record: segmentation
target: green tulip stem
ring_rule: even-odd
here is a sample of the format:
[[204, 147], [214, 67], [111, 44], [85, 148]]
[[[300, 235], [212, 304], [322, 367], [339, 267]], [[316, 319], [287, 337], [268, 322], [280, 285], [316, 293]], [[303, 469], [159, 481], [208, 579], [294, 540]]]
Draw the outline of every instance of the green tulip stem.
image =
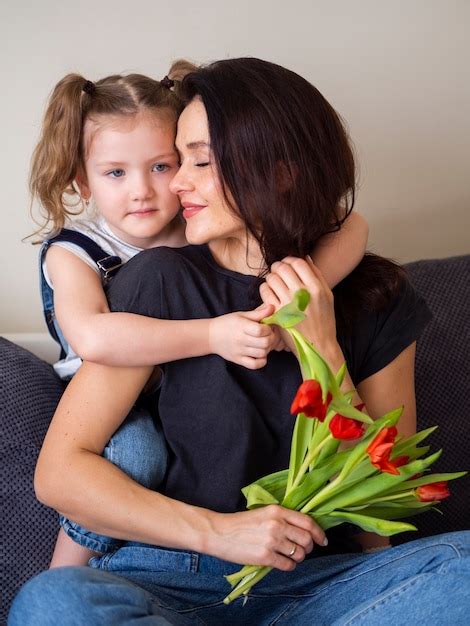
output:
[[225, 605], [230, 604], [234, 600], [241, 595], [245, 595], [246, 596], [253, 586], [265, 577], [272, 569], [272, 567], [264, 567], [260, 566], [256, 571], [246, 576], [237, 586], [231, 593], [227, 595], [223, 602]]
[[[333, 439], [333, 436], [330, 434], [322, 440], [318, 445], [307, 454], [300, 468], [289, 492], [297, 487], [300, 483], [303, 477], [308, 470], [311, 465], [322, 449], [327, 443]], [[286, 497], [288, 494], [286, 492]]]
[[327, 485], [309, 501], [300, 510], [300, 512], [305, 513], [309, 512], [316, 506], [326, 500], [332, 495], [333, 495], [342, 482], [339, 475], [336, 479]]

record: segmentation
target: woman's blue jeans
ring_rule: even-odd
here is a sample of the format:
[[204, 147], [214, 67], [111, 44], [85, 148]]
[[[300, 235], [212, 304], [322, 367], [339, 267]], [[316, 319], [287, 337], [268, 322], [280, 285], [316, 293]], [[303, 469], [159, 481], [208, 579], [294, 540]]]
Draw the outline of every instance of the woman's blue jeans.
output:
[[[138, 483], [150, 489], [157, 489], [164, 478], [167, 466], [168, 454], [165, 439], [159, 422], [154, 420], [150, 411], [143, 403], [135, 405], [121, 426], [112, 437], [103, 452], [103, 456], [113, 463]], [[123, 543], [123, 541], [91, 532], [73, 521], [61, 516], [60, 523], [66, 534], [76, 542], [93, 551], [101, 553], [115, 552]]]
[[470, 531], [422, 539], [372, 554], [349, 554], [314, 558], [303, 562], [292, 572], [273, 571], [255, 587], [245, 603], [240, 598], [227, 607], [221, 602], [230, 589], [222, 575], [237, 571], [239, 566], [205, 555], [128, 543], [114, 553], [90, 560], [91, 567], [54, 569], [41, 574], [27, 583], [15, 599], [9, 617], [8, 626], [82, 626], [159, 625], [224, 624], [262, 626], [347, 625], [414, 626], [418, 624], [464, 626], [470, 622]]

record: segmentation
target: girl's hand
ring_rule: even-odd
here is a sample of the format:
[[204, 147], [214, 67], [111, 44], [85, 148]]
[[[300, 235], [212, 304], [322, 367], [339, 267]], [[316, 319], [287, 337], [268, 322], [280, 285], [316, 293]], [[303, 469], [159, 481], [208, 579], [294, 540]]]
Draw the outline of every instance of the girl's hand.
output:
[[211, 353], [216, 354], [227, 360], [250, 369], [259, 369], [266, 365], [268, 355], [270, 351], [283, 349], [284, 345], [277, 328], [266, 325], [260, 323], [262, 319], [272, 314], [274, 310], [273, 306], [268, 303], [252, 311], [231, 313], [212, 319], [209, 326], [209, 344]]
[[336, 325], [334, 311], [334, 300], [333, 295], [322, 274], [309, 257], [302, 259], [294, 257], [286, 257], [280, 262], [273, 263], [271, 271], [266, 277], [266, 282], [261, 285], [260, 294], [264, 303], [273, 305], [277, 310], [292, 300], [294, 292], [302, 288], [308, 289], [311, 297], [309, 305], [306, 310], [307, 317], [297, 327], [315, 346], [325, 358], [338, 352], [338, 346], [336, 338]]
[[242, 564], [246, 563], [277, 568], [286, 571], [292, 571], [316, 545], [326, 545], [326, 537], [324, 532], [308, 515], [276, 505], [269, 505], [253, 510], [230, 514], [215, 514], [213, 527], [216, 532], [212, 539], [214, 546], [208, 546], [208, 552], [224, 559]]

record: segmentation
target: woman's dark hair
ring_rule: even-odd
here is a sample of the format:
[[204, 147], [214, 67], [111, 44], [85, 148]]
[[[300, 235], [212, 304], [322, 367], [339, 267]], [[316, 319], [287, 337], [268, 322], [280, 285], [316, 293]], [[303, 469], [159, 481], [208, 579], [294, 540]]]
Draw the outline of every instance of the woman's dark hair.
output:
[[212, 154], [227, 196], [233, 198], [232, 208], [240, 214], [249, 231], [258, 241], [268, 266], [287, 255], [304, 256], [310, 253], [321, 236], [338, 229], [353, 207], [355, 188], [355, 168], [353, 152], [343, 125], [338, 115], [316, 88], [297, 74], [278, 65], [254, 58], [241, 58], [218, 61], [187, 75], [182, 82], [182, 96], [187, 102], [199, 95], [207, 112]]
[[[276, 64], [253, 58], [239, 58], [218, 61], [187, 74], [182, 81], [181, 95], [186, 104], [196, 97], [201, 98], [207, 113], [212, 155], [228, 202], [244, 221], [248, 230], [259, 242], [267, 267], [288, 255], [303, 257], [311, 253], [320, 237], [341, 227], [354, 206], [356, 179], [354, 155], [347, 132], [339, 115], [314, 86], [297, 74]], [[382, 308], [397, 291], [402, 281], [403, 271], [394, 263], [373, 255], [367, 255], [336, 293], [337, 314], [347, 327], [353, 310], [361, 305], [377, 309]], [[355, 294], [351, 302], [351, 290]]]

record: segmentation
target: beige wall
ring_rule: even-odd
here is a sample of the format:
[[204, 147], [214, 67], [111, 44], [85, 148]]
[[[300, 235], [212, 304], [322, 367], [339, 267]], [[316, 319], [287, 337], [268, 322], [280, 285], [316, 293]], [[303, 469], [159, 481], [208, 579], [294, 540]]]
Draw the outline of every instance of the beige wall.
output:
[[228, 3], [218, 0], [144, 0], [133, 2], [126, 0], [45, 0], [35, 3], [22, 0], [2, 4], [0, 11], [1, 120], [3, 142], [0, 167], [3, 196], [2, 245], [0, 249], [0, 332], [43, 330], [37, 286], [36, 249], [20, 240], [31, 231], [26, 181], [30, 155], [38, 134], [42, 110], [51, 87], [67, 72], [78, 71], [93, 80], [112, 72], [139, 71], [162, 77], [173, 58], [185, 56], [201, 62], [228, 56], [259, 56], [287, 66], [313, 81], [348, 122], [360, 161], [360, 190], [357, 207], [370, 220], [370, 248], [403, 261], [459, 254], [470, 251], [470, 83], [468, 69], [470, 58], [470, 4], [469, 0], [294, 0], [290, 2], [245, 0]]

